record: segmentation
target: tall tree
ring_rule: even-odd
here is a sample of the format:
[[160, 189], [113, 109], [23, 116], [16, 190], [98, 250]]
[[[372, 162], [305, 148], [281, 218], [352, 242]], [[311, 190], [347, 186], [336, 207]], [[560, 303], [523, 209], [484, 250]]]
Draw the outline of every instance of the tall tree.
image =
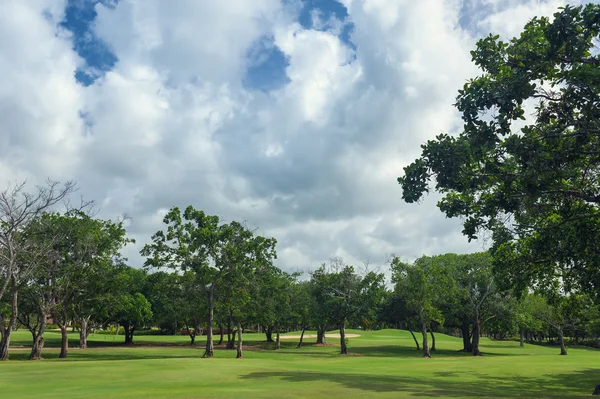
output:
[[38, 186], [31, 192], [27, 191], [25, 182], [10, 186], [0, 194], [0, 302], [5, 301], [5, 296], [8, 292], [6, 301], [10, 303], [10, 307], [1, 309], [0, 320], [8, 319], [8, 323], [0, 323], [0, 360], [7, 360], [11, 334], [16, 325], [18, 313], [18, 294], [19, 288], [29, 277], [36, 263], [21, 263], [19, 259], [30, 253], [29, 241], [22, 239], [22, 230], [30, 221], [67, 198], [75, 189], [75, 182], [68, 182], [61, 186], [58, 182], [48, 180], [45, 185]]
[[81, 326], [80, 346], [87, 347], [87, 324], [94, 310], [95, 302], [106, 299], [107, 292], [111, 289], [106, 284], [114, 260], [119, 258], [121, 248], [130, 241], [125, 235], [126, 233], [122, 223], [96, 219], [78, 210], [73, 210], [64, 214], [54, 213], [44, 213], [27, 225], [26, 237], [32, 247], [37, 246], [41, 250], [48, 249], [34, 274], [37, 278], [36, 281], [41, 290], [40, 298], [48, 297], [49, 303], [39, 302], [44, 307], [48, 306], [54, 320], [61, 330], [62, 342], [59, 358], [67, 357], [68, 349], [68, 323], [74, 318], [78, 318]]
[[125, 336], [124, 344], [128, 345], [133, 344], [134, 335], [136, 330], [146, 325], [152, 321], [153, 315], [151, 305], [143, 293], [147, 286], [148, 276], [144, 270], [135, 268], [120, 264], [118, 276], [115, 283], [117, 287], [117, 295], [115, 299], [114, 306], [111, 310], [112, 320], [116, 322], [123, 327]]
[[[589, 4], [577, 7], [566, 6], [554, 14], [554, 18], [536, 17], [527, 24], [520, 36], [505, 42], [492, 35], [480, 40], [472, 54], [473, 61], [482, 71], [481, 75], [469, 81], [459, 92], [456, 104], [464, 122], [463, 130], [456, 136], [442, 134], [422, 146], [422, 156], [404, 169], [404, 176], [398, 179], [403, 189], [403, 200], [416, 203], [429, 189], [429, 181], [435, 179], [435, 189], [445, 195], [437, 205], [449, 217], [464, 217], [464, 234], [473, 239], [482, 231], [492, 232], [496, 272], [502, 276], [498, 281], [522, 291], [548, 274], [559, 272], [566, 285], [582, 287], [595, 295], [600, 294], [600, 258], [596, 255], [600, 250], [600, 184], [598, 176], [600, 165], [600, 80], [598, 76], [600, 57], [594, 49], [600, 34], [600, 4]], [[533, 119], [526, 119], [528, 104], [536, 104]]]
[[403, 298], [408, 309], [416, 315], [422, 337], [423, 357], [430, 358], [431, 356], [428, 338], [428, 331], [433, 321], [443, 322], [443, 315], [440, 309], [440, 299], [444, 290], [448, 287], [449, 273], [430, 257], [423, 256], [411, 264], [403, 262], [396, 256], [391, 259], [392, 280], [396, 294]]
[[357, 274], [352, 266], [345, 266], [340, 269], [328, 270], [324, 265], [312, 273], [312, 280], [315, 286], [316, 300], [325, 304], [329, 310], [329, 319], [335, 322], [340, 331], [340, 353], [344, 355], [348, 353], [345, 335], [345, 328], [348, 321], [368, 312], [372, 308], [378, 307], [382, 303], [384, 289], [383, 284], [383, 275], [368, 271], [364, 276]]
[[218, 216], [211, 216], [188, 205], [182, 215], [178, 207], [172, 208], [163, 219], [167, 227], [166, 231], [159, 231], [152, 236], [152, 244], [146, 245], [140, 253], [147, 258], [145, 266], [155, 268], [170, 267], [185, 271], [191, 271], [196, 274], [196, 280], [207, 297], [207, 342], [204, 357], [214, 357], [213, 334], [215, 300], [219, 289], [223, 287], [225, 281], [238, 278], [248, 259], [266, 261], [275, 257], [275, 240], [256, 237], [239, 223], [221, 224]]

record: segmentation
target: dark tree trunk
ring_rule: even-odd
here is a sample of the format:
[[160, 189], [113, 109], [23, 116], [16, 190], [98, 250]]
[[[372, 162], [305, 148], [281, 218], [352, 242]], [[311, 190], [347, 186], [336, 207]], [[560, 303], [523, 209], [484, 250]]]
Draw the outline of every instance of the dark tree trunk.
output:
[[273, 327], [272, 326], [268, 326], [265, 328], [266, 342], [274, 342], [272, 336], [273, 331]]
[[[196, 327], [190, 328], [189, 324], [186, 320], [186, 329], [191, 341], [190, 345], [194, 346], [197, 333], [197, 329]], [[198, 323], [194, 323], [195, 326]]]
[[299, 342], [297, 346], [297, 348], [301, 348], [303, 344], [303, 338], [305, 333], [306, 327], [307, 326], [303, 326]]
[[565, 345], [563, 331], [561, 330], [559, 330], [560, 349], [561, 349], [560, 355], [567, 355], [567, 350]]
[[81, 320], [81, 324], [79, 334], [79, 346], [82, 350], [87, 348], [87, 341], [89, 329], [88, 326], [89, 318], [87, 317], [82, 317]]
[[421, 331], [423, 340], [422, 342], [423, 350], [423, 357], [426, 358], [431, 358], [431, 356], [428, 341], [427, 331], [427, 327], [425, 323], [423, 323], [421, 327]]
[[237, 339], [237, 353], [236, 358], [241, 359], [239, 358], [243, 358], [243, 354], [242, 347], [243, 343], [242, 338], [242, 329], [241, 324], [239, 321], [237, 324], [238, 341]]
[[467, 353], [472, 352], [471, 336], [471, 332], [468, 323], [463, 323], [461, 327], [461, 331], [463, 340], [463, 349], [462, 351]]
[[231, 335], [231, 339], [228, 342], [226, 348], [229, 349], [234, 349], [236, 346], [236, 333], [239, 331], [235, 330], [234, 330]]
[[326, 330], [326, 326], [320, 325], [322, 326], [318, 326], [317, 331], [317, 340], [316, 344], [326, 345], [326, 338], [325, 334]]
[[0, 361], [8, 360], [9, 355], [8, 351], [10, 343], [11, 335], [16, 323], [18, 312], [18, 286], [15, 278], [13, 276], [11, 279], [11, 312], [9, 318], [8, 324], [5, 328], [4, 321], [4, 317], [0, 313], [0, 331], [1, 335], [0, 342]]
[[523, 330], [521, 330], [520, 333], [520, 347], [524, 347], [524, 343], [525, 335]]
[[434, 334], [432, 330], [433, 329], [430, 329], [430, 333], [432, 340], [431, 351], [436, 351], [436, 343]]
[[[224, 340], [224, 336], [223, 329], [222, 325], [219, 325], [220, 333], [220, 337], [219, 341], [217, 345], [222, 345]], [[228, 331], [228, 343], [230, 340], [230, 333], [231, 327], [229, 324]]]
[[346, 342], [345, 333], [345, 322], [342, 322], [340, 325], [340, 343], [341, 349], [340, 354], [345, 355], [347, 355], [348, 354]]
[[135, 326], [131, 326], [128, 324], [124, 324], [123, 327], [124, 327], [125, 339], [125, 344], [128, 345], [132, 345], [134, 344], [133, 337], [134, 336]]
[[416, 349], [419, 350], [420, 350], [420, 346], [418, 340], [417, 341], [416, 337], [413, 332], [412, 329], [409, 328], [409, 331], [412, 336], [413, 339], [416, 345]]
[[210, 358], [214, 357], [213, 336], [213, 330], [214, 308], [214, 296], [213, 289], [212, 285], [207, 294], [208, 298], [208, 318], [207, 322], [208, 326], [205, 352], [202, 356], [206, 358]]
[[482, 354], [479, 349], [480, 333], [481, 333], [480, 328], [480, 321], [476, 318], [474, 325], [472, 343], [472, 352], [474, 356], [481, 356]]
[[68, 329], [66, 325], [62, 325], [60, 329], [61, 329], [61, 351], [59, 355], [59, 358], [66, 358], [68, 354]]
[[275, 347], [276, 351], [278, 349], [280, 349], [280, 332], [278, 327], [276, 333]]

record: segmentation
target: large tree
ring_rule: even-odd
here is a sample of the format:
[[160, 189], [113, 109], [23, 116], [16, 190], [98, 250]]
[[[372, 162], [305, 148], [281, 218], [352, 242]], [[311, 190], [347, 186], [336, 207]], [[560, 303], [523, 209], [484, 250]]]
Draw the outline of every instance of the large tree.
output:
[[196, 276], [195, 280], [204, 292], [207, 300], [207, 339], [204, 357], [214, 357], [213, 332], [215, 301], [220, 290], [227, 287], [225, 282], [239, 278], [249, 264], [267, 264], [276, 257], [275, 248], [276, 240], [255, 235], [243, 225], [237, 222], [222, 225], [218, 216], [211, 216], [188, 205], [183, 213], [176, 207], [172, 208], [163, 219], [167, 226], [166, 231], [159, 231], [152, 236], [152, 244], [146, 245], [140, 253], [148, 258], [145, 263], [146, 267], [159, 268], [169, 267], [184, 271], [192, 271]]
[[67, 357], [68, 349], [68, 322], [77, 318], [81, 328], [80, 346], [85, 348], [87, 344], [88, 323], [93, 313], [98, 310], [96, 303], [105, 300], [111, 288], [109, 281], [113, 261], [120, 257], [120, 250], [128, 241], [122, 222], [114, 222], [93, 218], [80, 211], [73, 210], [64, 214], [54, 213], [44, 213], [30, 222], [24, 232], [24, 237], [32, 248], [38, 248], [39, 255], [23, 257], [23, 261], [38, 264], [32, 273], [33, 277], [30, 281], [30, 290], [37, 286], [39, 313], [49, 312], [60, 329], [62, 337], [61, 351], [59, 357]]
[[16, 325], [18, 313], [18, 296], [19, 288], [30, 278], [37, 262], [24, 262], [23, 259], [29, 258], [32, 252], [29, 241], [23, 239], [23, 228], [43, 212], [50, 209], [68, 197], [75, 189], [75, 182], [68, 182], [61, 186], [58, 182], [48, 180], [46, 184], [38, 186], [33, 190], [29, 191], [25, 182], [9, 186], [6, 190], [0, 193], [0, 302], [7, 301], [11, 306], [0, 308], [0, 320], [9, 320], [5, 323], [0, 323], [0, 360], [7, 360], [11, 334]]
[[393, 257], [390, 261], [395, 294], [401, 299], [410, 313], [414, 314], [422, 336], [423, 357], [430, 359], [431, 355], [427, 333], [433, 322], [443, 323], [443, 314], [440, 308], [441, 298], [445, 297], [447, 291], [451, 286], [450, 271], [443, 267], [442, 263], [431, 257], [423, 256], [411, 263], [403, 262], [399, 257]]
[[482, 71], [481, 75], [468, 81], [460, 91], [455, 105], [462, 114], [463, 128], [457, 135], [442, 134], [422, 145], [422, 156], [404, 169], [404, 176], [398, 179], [403, 188], [403, 200], [416, 203], [429, 189], [429, 182], [435, 179], [435, 189], [445, 196], [437, 205], [449, 217], [464, 217], [464, 234], [473, 240], [481, 230], [491, 232], [495, 254], [495, 269], [502, 277], [499, 281], [521, 290], [548, 274], [558, 273], [568, 286], [580, 286], [596, 295], [600, 294], [600, 257], [596, 256], [600, 249], [600, 150], [600, 58], [594, 49], [600, 34], [600, 4], [590, 4], [578, 7], [566, 6], [551, 19], [537, 16], [527, 24], [519, 37], [506, 41], [492, 35], [480, 40], [472, 54], [473, 61]]
[[[324, 265], [312, 273], [312, 279], [317, 302], [325, 304], [329, 314], [328, 318], [339, 328], [340, 336], [340, 353], [344, 355], [348, 354], [345, 332], [346, 324], [352, 319], [356, 319], [382, 304], [384, 288], [383, 283], [383, 275], [372, 272], [368, 272], [363, 275], [357, 274], [353, 266], [345, 266], [338, 268], [328, 268]], [[344, 263], [337, 262], [340, 266]]]

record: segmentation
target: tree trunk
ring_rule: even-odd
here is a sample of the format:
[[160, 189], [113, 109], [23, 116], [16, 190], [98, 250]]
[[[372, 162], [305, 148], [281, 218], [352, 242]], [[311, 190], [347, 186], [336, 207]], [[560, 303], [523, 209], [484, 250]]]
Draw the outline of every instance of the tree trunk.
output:
[[474, 356], [480, 356], [482, 355], [479, 349], [480, 333], [480, 321], [476, 318], [474, 325], [472, 343], [472, 352]]
[[524, 347], [524, 343], [525, 335], [523, 330], [521, 330], [520, 333], [520, 347]]
[[35, 340], [33, 342], [32, 349], [29, 358], [29, 360], [40, 360], [41, 358], [42, 351], [44, 344], [44, 340], [43, 335], [42, 335], [38, 333]]
[[559, 330], [560, 349], [561, 349], [560, 355], [567, 355], [567, 350], [564, 342], [564, 338], [563, 331], [561, 330]]
[[87, 347], [88, 325], [88, 322], [89, 318], [85, 317], [81, 317], [81, 324], [79, 334], [79, 347], [82, 349], [86, 349]]
[[234, 330], [232, 333], [231, 338], [232, 339], [228, 341], [226, 348], [229, 349], [234, 349], [236, 346], [236, 333], [240, 333], [238, 331]]
[[41, 359], [41, 355], [44, 344], [44, 340], [43, 335], [45, 331], [46, 325], [46, 316], [44, 311], [40, 311], [38, 315], [38, 322], [37, 331], [34, 329], [30, 330], [32, 334], [32, 349], [28, 360], [37, 360]]
[[238, 341], [237, 339], [237, 353], [236, 358], [241, 359], [239, 358], [243, 358], [242, 343], [242, 329], [241, 324], [239, 321], [237, 324]]
[[9, 348], [11, 335], [16, 323], [18, 312], [18, 286], [15, 278], [11, 276], [11, 312], [8, 324], [5, 328], [3, 315], [0, 315], [0, 331], [1, 335], [0, 342], [0, 361], [7, 360], [9, 356], [8, 351]]
[[340, 324], [340, 343], [341, 349], [340, 354], [344, 355], [348, 354], [346, 342], [345, 333], [345, 321]]
[[66, 325], [62, 325], [60, 329], [61, 329], [61, 351], [59, 355], [59, 358], [67, 358], [68, 352], [68, 328]]
[[128, 345], [132, 345], [134, 344], [133, 339], [134, 332], [135, 330], [135, 326], [131, 326], [128, 324], [124, 324], [123, 327], [124, 327], [125, 339], [125, 344]]
[[[224, 338], [223, 328], [222, 325], [219, 325], [220, 333], [220, 338], [218, 343], [216, 344], [218, 345], [222, 345]], [[228, 331], [228, 341], [229, 343], [230, 331], [230, 326], [229, 324]]]
[[409, 332], [410, 332], [416, 345], [416, 349], [419, 350], [420, 350], [420, 346], [418, 340], [417, 341], [416, 337], [413, 332], [412, 329], [409, 328]]
[[463, 348], [462, 352], [466, 352], [467, 353], [472, 352], [471, 336], [471, 332], [469, 327], [469, 323], [463, 322], [462, 327], [461, 325], [461, 330], [463, 341]]
[[305, 333], [306, 327], [307, 326], [303, 326], [299, 342], [297, 346], [297, 348], [301, 348], [303, 344], [303, 338]]
[[272, 336], [273, 330], [272, 326], [268, 326], [265, 328], [266, 342], [274, 342]]
[[275, 350], [280, 349], [280, 332], [278, 327], [276, 333]]
[[214, 297], [213, 288], [212, 285], [208, 293], [208, 318], [207, 322], [208, 326], [205, 352], [203, 355], [204, 358], [210, 358], [214, 357], [213, 336], [213, 330], [214, 308]]
[[197, 333], [197, 329], [196, 327], [190, 328], [190, 327], [187, 321], [186, 322], [186, 329], [191, 341], [190, 345], [193, 346], [195, 343], [195, 341]]
[[422, 343], [423, 347], [423, 357], [426, 358], [431, 358], [430, 349], [429, 349], [427, 333], [427, 328], [425, 323], [423, 323], [421, 327], [421, 331], [423, 339]]
[[317, 340], [316, 344], [326, 345], [326, 338], [325, 334], [326, 330], [326, 326], [320, 325], [322, 326], [318, 326], [317, 331]]
[[430, 329], [430, 333], [432, 340], [431, 351], [436, 351], [436, 343], [434, 334], [432, 330], [433, 329]]

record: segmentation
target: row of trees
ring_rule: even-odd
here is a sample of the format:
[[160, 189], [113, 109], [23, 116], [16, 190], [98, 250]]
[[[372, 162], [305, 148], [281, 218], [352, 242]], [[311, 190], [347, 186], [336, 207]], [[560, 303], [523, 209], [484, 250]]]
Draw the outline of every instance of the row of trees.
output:
[[[430, 358], [430, 350], [435, 348], [434, 331], [458, 332], [463, 338], [463, 351], [481, 355], [479, 344], [481, 335], [485, 333], [495, 338], [520, 337], [520, 344], [547, 339], [560, 345], [562, 356], [567, 354], [565, 337], [569, 336], [576, 341], [593, 338], [597, 342], [600, 332], [600, 309], [588, 295], [566, 292], [564, 287], [558, 279], [518, 296], [512, 290], [504, 290], [493, 273], [493, 259], [489, 252], [462, 255], [448, 254], [431, 257], [424, 256], [411, 263], [406, 263], [395, 257], [391, 260], [392, 279], [394, 283], [394, 290], [388, 293], [381, 318], [392, 324], [401, 324], [411, 332], [415, 330], [421, 332], [423, 355]], [[432, 337], [433, 345], [429, 346], [428, 331]], [[415, 337], [417, 349], [420, 345]]]
[[[371, 272], [360, 275], [351, 267], [337, 261], [314, 272], [310, 281], [298, 281], [298, 274], [287, 273], [274, 266], [276, 239], [261, 236], [239, 222], [222, 223], [218, 216], [211, 216], [190, 206], [182, 212], [175, 207], [164, 217], [165, 229], [157, 232], [141, 252], [146, 258], [144, 270], [127, 266], [119, 251], [129, 242], [122, 220], [115, 222], [92, 217], [86, 203], [76, 208], [64, 202], [75, 189], [73, 182], [63, 186], [50, 181], [46, 186], [37, 187], [33, 194], [26, 191], [24, 184], [12, 187], [0, 194], [0, 245], [1, 267], [0, 316], [3, 320], [0, 359], [7, 359], [12, 332], [19, 325], [31, 331], [33, 343], [30, 359], [40, 359], [48, 322], [52, 322], [60, 329], [62, 338], [60, 358], [68, 355], [68, 328], [75, 325], [79, 329], [81, 349], [87, 347], [87, 336], [92, 329], [113, 323], [123, 328], [126, 344], [131, 344], [136, 330], [145, 326], [157, 325], [166, 333], [173, 333], [183, 328], [194, 343], [196, 335], [206, 332], [205, 358], [214, 356], [213, 331], [216, 326], [228, 331], [228, 347], [233, 348], [236, 332], [238, 357], [242, 357], [242, 331], [249, 326], [263, 326], [270, 342], [274, 332], [278, 348], [280, 331], [294, 327], [318, 326], [320, 343], [324, 343], [324, 331], [332, 326], [340, 329], [342, 352], [346, 354], [345, 325], [376, 307], [383, 291], [383, 275]], [[64, 213], [54, 209], [61, 202], [66, 204]]]

